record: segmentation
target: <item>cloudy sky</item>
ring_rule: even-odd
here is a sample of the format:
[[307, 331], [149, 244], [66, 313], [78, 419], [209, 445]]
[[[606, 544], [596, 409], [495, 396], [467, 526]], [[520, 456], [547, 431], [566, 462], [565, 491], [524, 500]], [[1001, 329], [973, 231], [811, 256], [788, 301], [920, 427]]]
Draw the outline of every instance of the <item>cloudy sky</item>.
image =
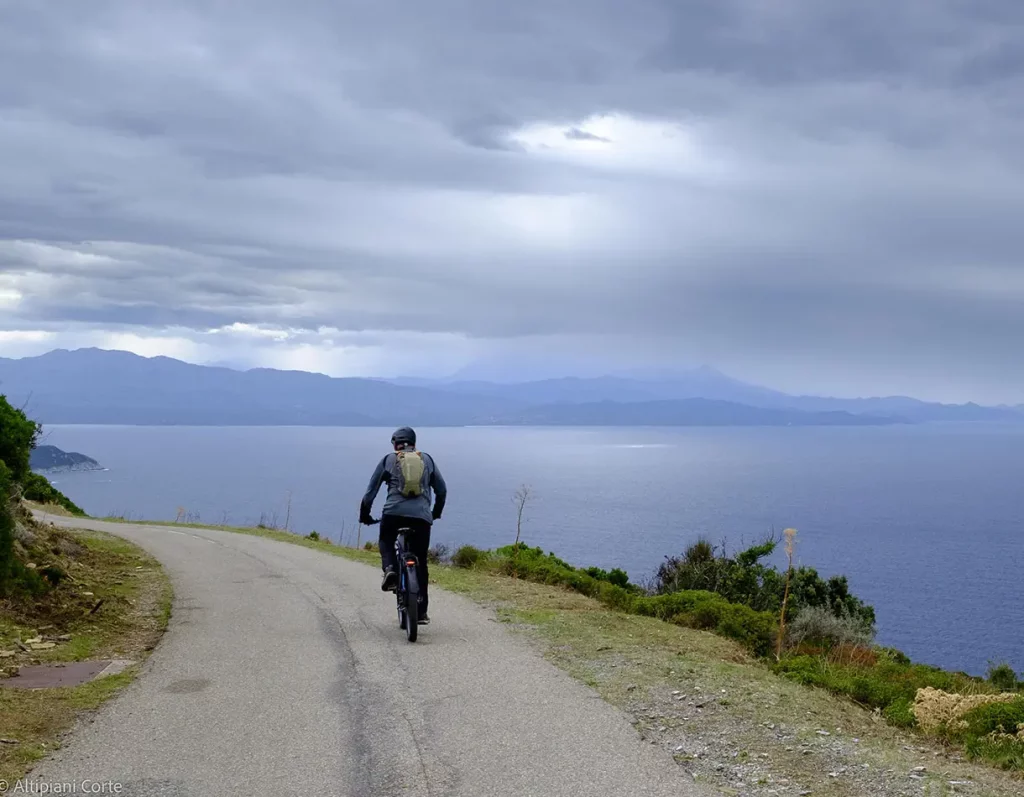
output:
[[205, 362], [302, 368], [340, 375], [442, 376], [477, 361], [519, 376], [713, 364], [737, 376], [785, 389], [846, 394], [910, 393], [938, 399], [1024, 402], [1024, 4], [1017, 0], [441, 0], [425, 3], [352, 0], [0, 1], [0, 357], [92, 345]]

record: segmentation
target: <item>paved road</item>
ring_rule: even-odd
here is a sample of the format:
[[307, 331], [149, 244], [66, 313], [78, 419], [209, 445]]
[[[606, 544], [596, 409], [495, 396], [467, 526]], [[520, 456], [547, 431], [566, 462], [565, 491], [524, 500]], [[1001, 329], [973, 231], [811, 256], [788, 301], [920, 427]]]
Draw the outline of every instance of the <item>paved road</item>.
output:
[[33, 773], [33, 780], [48, 782], [114, 781], [132, 796], [301, 795], [472, 797], [558, 797], [565, 795], [660, 797], [703, 794], [665, 752], [641, 742], [625, 716], [534, 653], [483, 610], [462, 597], [436, 590], [431, 603], [433, 623], [410, 645], [398, 629], [391, 595], [379, 592], [379, 572], [367, 566], [284, 543], [227, 532], [51, 519], [59, 524], [104, 530], [138, 543], [163, 563], [177, 591], [170, 628], [139, 679]]

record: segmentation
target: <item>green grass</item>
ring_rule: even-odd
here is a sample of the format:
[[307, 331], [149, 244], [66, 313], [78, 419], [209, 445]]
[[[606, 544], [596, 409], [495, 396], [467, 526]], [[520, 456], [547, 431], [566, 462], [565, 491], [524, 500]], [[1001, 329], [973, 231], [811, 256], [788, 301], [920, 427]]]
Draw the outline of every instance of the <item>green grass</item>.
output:
[[970, 757], [988, 760], [1005, 769], [1024, 771], [1024, 694], [1012, 703], [991, 704], [974, 709], [962, 716], [962, 724], [945, 730], [946, 738], [955, 743], [962, 744]]
[[772, 667], [776, 672], [799, 683], [823, 688], [833, 693], [848, 696], [865, 707], [880, 709], [892, 721], [901, 726], [909, 727], [915, 724], [913, 715], [908, 711], [919, 689], [929, 687], [948, 692], [964, 694], [988, 694], [997, 692], [992, 686], [980, 679], [927, 666], [898, 660], [887, 654], [881, 654], [876, 663], [861, 665], [836, 663], [821, 655], [800, 655], [787, 657]]

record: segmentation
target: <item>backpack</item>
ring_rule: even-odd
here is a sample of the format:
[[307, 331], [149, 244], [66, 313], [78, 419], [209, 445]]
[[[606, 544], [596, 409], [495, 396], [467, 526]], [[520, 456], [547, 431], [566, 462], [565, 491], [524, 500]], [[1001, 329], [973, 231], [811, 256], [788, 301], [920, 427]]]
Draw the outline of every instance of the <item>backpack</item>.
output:
[[413, 498], [423, 494], [423, 480], [425, 464], [420, 451], [413, 450], [396, 452], [397, 462], [398, 492], [405, 498]]

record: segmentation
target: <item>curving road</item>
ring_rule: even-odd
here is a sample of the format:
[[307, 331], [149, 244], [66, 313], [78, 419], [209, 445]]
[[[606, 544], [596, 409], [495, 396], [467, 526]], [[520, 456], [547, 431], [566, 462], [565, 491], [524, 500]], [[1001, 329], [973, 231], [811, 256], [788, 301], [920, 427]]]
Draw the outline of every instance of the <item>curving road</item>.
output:
[[64, 748], [34, 771], [32, 780], [51, 783], [89, 781], [122, 783], [121, 794], [208, 797], [214, 795], [301, 795], [473, 797], [558, 797], [565, 795], [660, 797], [711, 794], [696, 786], [665, 752], [641, 741], [623, 714], [544, 660], [469, 600], [438, 590], [431, 595], [432, 623], [412, 645], [397, 628], [392, 595], [379, 592], [379, 573], [371, 567], [284, 543], [226, 532], [47, 518], [61, 525], [102, 530], [136, 542], [163, 563], [177, 591], [170, 628], [137, 681], [74, 733]]

